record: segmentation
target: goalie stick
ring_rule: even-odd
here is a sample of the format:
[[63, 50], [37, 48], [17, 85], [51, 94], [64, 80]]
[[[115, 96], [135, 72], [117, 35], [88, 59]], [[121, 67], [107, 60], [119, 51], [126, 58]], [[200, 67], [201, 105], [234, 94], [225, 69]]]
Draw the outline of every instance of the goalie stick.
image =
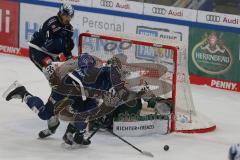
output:
[[98, 126], [91, 134], [87, 139], [88, 140], [89, 140], [97, 133], [101, 126]]
[[[154, 157], [154, 155], [150, 152], [142, 150], [137, 147], [129, 142], [118, 135], [114, 133], [114, 132], [109, 129], [106, 130], [114, 136], [118, 138], [122, 141], [130, 146], [142, 154], [149, 157]], [[87, 140], [90, 140], [98, 131], [102, 126], [103, 125], [98, 125], [98, 127], [92, 132], [90, 136], [88, 136]]]
[[154, 157], [154, 155], [150, 152], [145, 151], [140, 149], [129, 142], [118, 135], [116, 134], [112, 131], [108, 129], [107, 131], [113, 135], [118, 138], [122, 141], [130, 146], [142, 154], [149, 157]]

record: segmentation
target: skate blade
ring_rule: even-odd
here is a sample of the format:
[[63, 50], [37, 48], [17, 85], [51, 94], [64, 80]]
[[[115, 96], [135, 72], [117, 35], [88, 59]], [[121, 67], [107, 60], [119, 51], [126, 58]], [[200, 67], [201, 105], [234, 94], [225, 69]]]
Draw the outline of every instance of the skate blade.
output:
[[6, 99], [9, 94], [10, 93], [15, 89], [18, 87], [23, 86], [19, 84], [18, 81], [16, 81], [12, 83], [3, 94], [2, 96], [6, 101]]
[[70, 145], [64, 142], [60, 145], [65, 149], [69, 150], [73, 150], [83, 148], [88, 148], [89, 145], [82, 145], [74, 143], [75, 144]]

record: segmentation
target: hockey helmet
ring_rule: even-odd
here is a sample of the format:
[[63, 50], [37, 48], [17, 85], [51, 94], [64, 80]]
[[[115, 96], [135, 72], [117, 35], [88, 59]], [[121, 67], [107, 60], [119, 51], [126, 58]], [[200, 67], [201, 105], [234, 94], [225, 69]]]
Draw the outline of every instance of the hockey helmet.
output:
[[78, 67], [81, 68], [89, 68], [94, 67], [96, 63], [94, 58], [90, 55], [87, 53], [83, 53], [79, 56], [78, 61]]
[[66, 15], [72, 17], [74, 16], [74, 9], [72, 5], [70, 4], [65, 3], [61, 4], [61, 5], [59, 9], [58, 15]]

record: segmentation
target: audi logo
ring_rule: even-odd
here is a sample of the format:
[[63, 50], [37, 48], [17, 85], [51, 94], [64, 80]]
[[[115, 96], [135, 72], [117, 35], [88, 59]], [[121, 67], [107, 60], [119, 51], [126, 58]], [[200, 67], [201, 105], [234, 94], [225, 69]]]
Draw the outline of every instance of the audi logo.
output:
[[105, 0], [101, 0], [100, 3], [101, 6], [108, 7], [112, 8], [114, 4], [113, 3], [112, 1]]
[[114, 42], [110, 42], [108, 43], [104, 46], [104, 50], [107, 51], [113, 51], [117, 48], [117, 44]]
[[165, 15], [167, 12], [167, 10], [163, 8], [153, 7], [152, 9], [152, 13], [161, 15]]
[[221, 20], [220, 16], [212, 15], [206, 15], [206, 21], [213, 22], [220, 22], [220, 18]]
[[130, 48], [131, 46], [132, 48], [132, 43], [127, 41], [123, 41], [119, 44], [118, 44], [114, 42], [109, 42], [105, 44], [107, 45], [104, 45], [104, 50], [110, 52], [115, 50], [119, 48], [119, 49], [124, 50], [126, 50]]

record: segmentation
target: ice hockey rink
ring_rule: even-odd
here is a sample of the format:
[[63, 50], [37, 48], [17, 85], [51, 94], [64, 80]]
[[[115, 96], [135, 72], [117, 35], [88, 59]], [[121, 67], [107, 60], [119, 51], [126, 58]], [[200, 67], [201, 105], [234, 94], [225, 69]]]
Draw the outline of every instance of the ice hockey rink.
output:
[[[98, 132], [92, 139], [92, 143], [88, 148], [84, 148], [73, 150], [68, 150], [61, 147], [62, 139], [67, 123], [62, 122], [56, 134], [49, 138], [42, 140], [38, 139], [38, 132], [46, 127], [46, 122], [42, 121], [23, 103], [19, 100], [14, 100], [7, 103], [1, 96], [0, 101], [0, 159], [5, 160], [44, 160], [42, 159], [57, 160], [87, 160], [121, 160], [125, 159], [134, 160], [145, 160], [149, 159], [164, 160], [227, 160], [228, 150], [231, 144], [240, 142], [240, 93], [220, 90], [203, 86], [191, 85], [194, 103], [197, 111], [207, 116], [218, 126], [214, 132], [202, 134], [187, 134], [173, 133], [166, 135], [152, 135], [141, 137], [126, 137], [127, 140], [143, 150], [148, 151], [154, 154], [154, 158], [147, 157], [141, 154], [115, 137], [108, 133]], [[15, 56], [0, 54], [0, 93], [1, 95], [10, 84], [16, 80], [25, 85], [28, 90], [33, 94], [41, 97], [46, 101], [50, 93], [50, 89], [44, 76], [37, 69], [28, 58], [17, 57]], [[162, 147], [166, 144], [170, 146], [169, 151], [164, 151]]]

